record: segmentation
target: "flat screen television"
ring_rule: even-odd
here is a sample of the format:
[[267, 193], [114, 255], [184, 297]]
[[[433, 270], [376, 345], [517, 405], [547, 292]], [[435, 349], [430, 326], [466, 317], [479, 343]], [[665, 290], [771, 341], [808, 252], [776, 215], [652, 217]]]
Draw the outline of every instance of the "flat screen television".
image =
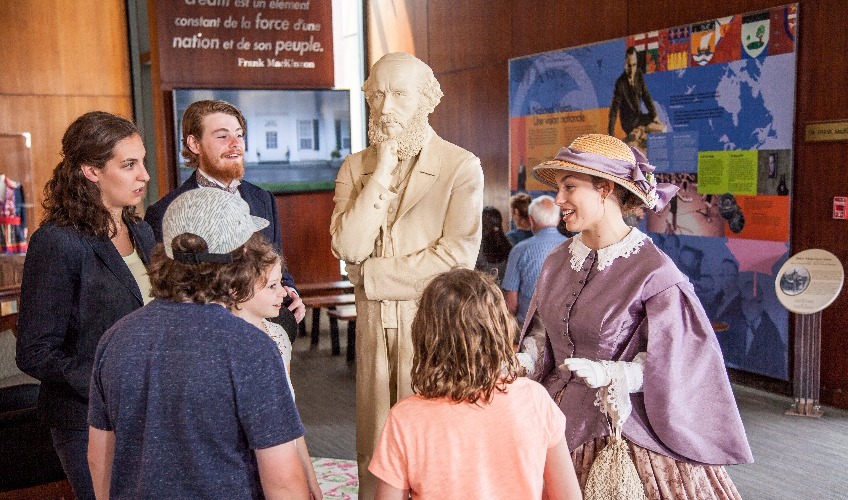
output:
[[177, 174], [178, 182], [182, 184], [194, 171], [186, 166], [181, 154], [181, 125], [183, 112], [193, 102], [206, 99], [222, 99], [241, 109], [246, 121], [245, 179], [274, 193], [284, 193], [332, 190], [338, 170], [343, 160], [351, 151], [350, 91], [337, 89], [236, 90], [226, 89], [175, 89], [173, 93]]

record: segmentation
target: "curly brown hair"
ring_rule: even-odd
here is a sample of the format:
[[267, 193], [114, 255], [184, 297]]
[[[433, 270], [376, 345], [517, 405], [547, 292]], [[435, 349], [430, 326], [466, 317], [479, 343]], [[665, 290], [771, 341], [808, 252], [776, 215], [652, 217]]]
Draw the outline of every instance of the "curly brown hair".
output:
[[267, 265], [263, 268], [260, 276], [253, 284], [253, 292], [241, 301], [236, 303], [229, 308], [232, 310], [241, 310], [240, 304], [251, 299], [257, 290], [265, 287], [268, 283], [268, 275], [270, 274], [272, 266], [273, 266], [279, 263], [284, 270], [285, 263], [283, 257], [275, 251], [275, 256], [272, 260], [268, 261]]
[[[54, 169], [52, 177], [45, 185], [42, 206], [46, 210], [41, 223], [52, 222], [59, 226], [72, 227], [84, 234], [99, 237], [113, 237], [117, 231], [115, 222], [103, 203], [99, 186], [85, 177], [82, 170], [82, 165], [89, 165], [101, 170], [113, 158], [115, 146], [124, 139], [140, 134], [138, 128], [128, 119], [104, 111], [93, 111], [80, 116], [67, 129], [62, 140], [62, 159]], [[134, 206], [123, 207], [122, 216], [124, 221], [130, 223], [140, 220]]]
[[647, 208], [642, 200], [632, 192], [616, 183], [604, 178], [597, 176], [590, 176], [593, 185], [597, 190], [607, 185], [608, 182], [612, 182], [613, 188], [611, 194], [613, 198], [618, 204], [623, 215], [634, 215], [641, 216], [643, 208]]
[[245, 135], [247, 134], [245, 118], [237, 107], [223, 100], [201, 100], [190, 104], [183, 114], [182, 121], [182, 143], [183, 147], [181, 153], [182, 157], [186, 159], [186, 166], [193, 168], [199, 167], [199, 156], [190, 150], [187, 143], [187, 138], [192, 135], [199, 141], [203, 135], [203, 119], [208, 115], [216, 113], [222, 113], [236, 117]]
[[[151, 284], [151, 293], [154, 297], [177, 302], [191, 302], [200, 304], [219, 303], [230, 309], [253, 297], [256, 283], [264, 278], [266, 269], [276, 263], [280, 257], [262, 234], [254, 233], [245, 244], [231, 252], [232, 262], [224, 264], [206, 262], [197, 264], [181, 263], [166, 256], [163, 243], [158, 244], [154, 250], [148, 271]], [[199, 236], [185, 232], [172, 240], [173, 252], [199, 253], [208, 249], [206, 242]]]
[[503, 392], [518, 377], [518, 365], [511, 342], [516, 332], [516, 325], [507, 309], [502, 293], [492, 277], [477, 271], [457, 268], [442, 274], [433, 279], [423, 292], [411, 332], [413, 348], [412, 388], [426, 398], [447, 398], [454, 402], [490, 402], [496, 390]]

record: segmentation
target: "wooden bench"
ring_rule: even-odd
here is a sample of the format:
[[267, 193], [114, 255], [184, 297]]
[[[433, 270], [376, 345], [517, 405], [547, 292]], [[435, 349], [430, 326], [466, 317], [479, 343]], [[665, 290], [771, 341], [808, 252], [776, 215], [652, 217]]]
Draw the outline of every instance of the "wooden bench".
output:
[[[351, 293], [347, 294], [323, 295], [303, 297], [304, 306], [312, 308], [311, 345], [317, 345], [319, 341], [319, 333], [320, 311], [325, 308], [332, 310], [340, 306], [353, 305], [355, 301], [355, 295]], [[338, 342], [338, 332], [336, 332], [336, 342]], [[336, 351], [340, 350], [336, 347]], [[338, 352], [333, 353], [338, 355]]]
[[353, 284], [346, 280], [340, 280], [340, 281], [298, 284], [296, 287], [301, 297], [317, 296], [322, 295], [330, 295], [334, 293], [351, 293], [353, 290]]
[[[304, 300], [305, 304], [309, 307], [305, 299], [309, 297], [328, 296], [336, 294], [347, 294], [353, 292], [353, 286], [348, 280], [338, 280], [340, 281], [322, 282], [299, 284], [296, 286], [299, 294]], [[298, 326], [299, 336], [303, 337], [307, 335], [305, 321], [301, 321]], [[320, 316], [320, 311], [317, 312], [313, 311], [313, 323], [317, 325], [317, 320]], [[318, 327], [313, 326], [313, 331]], [[318, 335], [314, 333], [313, 337]]]
[[332, 354], [336, 355], [340, 354], [339, 332], [338, 320], [342, 320], [347, 321], [347, 338], [346, 361], [353, 362], [355, 358], [355, 341], [356, 319], [356, 310], [355, 306], [345, 306], [335, 309], [328, 310], [328, 315], [330, 319], [330, 323], [332, 350]]

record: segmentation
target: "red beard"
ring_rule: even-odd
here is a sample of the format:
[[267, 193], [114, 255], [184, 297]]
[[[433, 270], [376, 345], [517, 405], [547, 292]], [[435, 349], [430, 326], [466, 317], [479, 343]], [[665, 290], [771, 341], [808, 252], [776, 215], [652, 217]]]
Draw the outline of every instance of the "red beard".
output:
[[199, 164], [203, 167], [202, 170], [210, 176], [218, 180], [227, 179], [242, 179], [244, 175], [244, 163], [243, 156], [236, 159], [228, 159], [220, 157], [212, 157], [201, 151]]

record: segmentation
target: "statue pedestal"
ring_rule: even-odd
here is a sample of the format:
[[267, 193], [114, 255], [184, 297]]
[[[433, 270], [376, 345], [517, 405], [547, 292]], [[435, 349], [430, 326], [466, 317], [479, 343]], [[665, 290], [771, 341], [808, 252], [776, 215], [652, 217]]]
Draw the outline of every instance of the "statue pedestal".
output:
[[794, 404], [784, 413], [787, 415], [819, 418], [825, 413], [821, 409], [819, 401], [820, 379], [821, 316], [821, 311], [811, 314], [796, 314], [795, 319], [795, 340], [794, 359], [795, 373], [793, 387]]
[[821, 311], [829, 306], [839, 294], [844, 282], [844, 270], [838, 258], [831, 253], [820, 249], [809, 249], [790, 257], [782, 266], [775, 280], [775, 286], [778, 299], [789, 311], [795, 314], [793, 395], [795, 404], [785, 413], [789, 415], [819, 418], [823, 415], [820, 405]]

